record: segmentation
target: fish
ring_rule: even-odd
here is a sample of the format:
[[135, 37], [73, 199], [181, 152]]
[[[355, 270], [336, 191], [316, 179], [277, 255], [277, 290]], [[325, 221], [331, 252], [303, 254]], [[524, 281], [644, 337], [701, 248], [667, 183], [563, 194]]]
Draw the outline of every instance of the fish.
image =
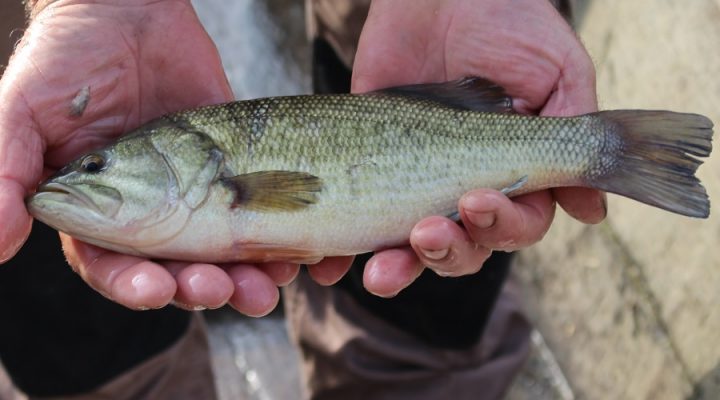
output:
[[514, 113], [511, 98], [501, 86], [478, 76], [447, 82], [409, 85], [360, 94], [302, 95], [239, 101], [171, 113], [143, 125], [108, 146], [84, 154], [44, 182], [25, 200], [30, 213], [37, 219], [80, 240], [114, 251], [151, 258], [219, 263], [237, 261], [257, 262], [280, 261], [313, 264], [328, 256], [353, 255], [406, 244], [412, 227], [425, 216], [456, 216], [458, 198], [474, 188], [496, 188], [511, 197], [548, 188], [572, 186], [587, 187], [621, 195], [684, 216], [706, 218], [711, 210], [708, 195], [695, 173], [712, 149], [713, 122], [702, 115], [652, 110], [612, 110], [571, 117], [541, 117]]

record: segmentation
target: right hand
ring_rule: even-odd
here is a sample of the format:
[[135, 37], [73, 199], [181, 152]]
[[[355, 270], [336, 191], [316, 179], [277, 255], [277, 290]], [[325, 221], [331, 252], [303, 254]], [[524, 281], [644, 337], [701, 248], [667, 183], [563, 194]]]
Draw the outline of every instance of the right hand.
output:
[[[100, 0], [90, 4], [77, 0], [60, 0], [36, 13], [0, 81], [0, 222], [0, 263], [9, 260], [28, 237], [32, 222], [23, 200], [43, 178], [88, 150], [108, 144], [121, 134], [165, 113], [203, 105], [230, 101], [233, 97], [215, 47], [200, 23], [189, 0]], [[241, 312], [253, 316], [265, 315], [275, 307], [279, 298], [277, 286], [290, 282], [298, 272], [299, 266], [288, 264], [257, 265], [239, 264], [222, 266], [174, 262], [161, 264], [143, 258], [118, 254], [60, 235], [69, 262], [85, 281], [102, 294], [119, 303], [134, 309], [159, 308], [173, 301], [185, 309], [215, 308], [228, 303]], [[90, 86], [90, 100], [83, 114], [76, 117], [70, 116], [70, 103], [79, 91]]]
[[[522, 113], [549, 116], [573, 116], [596, 111], [595, 74], [591, 59], [568, 24], [547, 0], [374, 0], [360, 38], [353, 68], [353, 92], [364, 92], [406, 84], [448, 81], [468, 76], [480, 76], [501, 84], [513, 98], [515, 110]], [[534, 192], [510, 199], [497, 191], [479, 188], [464, 195], [458, 204], [462, 225], [441, 216], [428, 217], [416, 224], [410, 236], [410, 245], [377, 252], [367, 263], [364, 272], [364, 287], [373, 293], [385, 297], [393, 296], [413, 282], [427, 266], [443, 276], [458, 276], [476, 273], [493, 250], [515, 251], [540, 241], [553, 221], [556, 201], [573, 217], [585, 223], [599, 223], [607, 212], [604, 194], [594, 189], [569, 187]], [[342, 274], [343, 269], [325, 269], [325, 280], [332, 281], [331, 273]], [[321, 268], [331, 258], [313, 268]], [[473, 213], [483, 218], [469, 218]]]

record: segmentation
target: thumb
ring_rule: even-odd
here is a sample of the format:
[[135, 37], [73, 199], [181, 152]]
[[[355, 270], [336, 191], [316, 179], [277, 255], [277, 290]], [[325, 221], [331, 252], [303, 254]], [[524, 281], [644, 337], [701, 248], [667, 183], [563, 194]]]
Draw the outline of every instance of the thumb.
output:
[[8, 179], [0, 178], [0, 217], [3, 225], [0, 229], [0, 263], [4, 263], [14, 256], [27, 238], [30, 232], [32, 220], [25, 208], [23, 199], [25, 192], [24, 188], [16, 182]]
[[[429, 43], [436, 35], [432, 28], [442, 24], [444, 30], [446, 25], [437, 22], [447, 20], [447, 15], [432, 11], [434, 8], [424, 7], [408, 7], [409, 1], [372, 1], [368, 14], [360, 36], [353, 66], [352, 84], [351, 91], [356, 94], [379, 89], [413, 83], [443, 80], [445, 76], [444, 66], [437, 54], [428, 54]], [[438, 9], [444, 3], [434, 0]]]
[[0, 105], [0, 264], [13, 257], [28, 237], [32, 223], [32, 218], [28, 213], [24, 202], [24, 198], [40, 179], [42, 174], [42, 165], [43, 143], [33, 126], [30, 114], [24, 107], [19, 97], [8, 93], [0, 87], [0, 98], [4, 99]]
[[559, 80], [554, 91], [550, 95], [540, 114], [544, 116], [573, 116], [585, 114], [597, 111], [596, 76], [595, 69], [591, 59], [585, 49], [578, 43], [570, 51], [564, 62]]

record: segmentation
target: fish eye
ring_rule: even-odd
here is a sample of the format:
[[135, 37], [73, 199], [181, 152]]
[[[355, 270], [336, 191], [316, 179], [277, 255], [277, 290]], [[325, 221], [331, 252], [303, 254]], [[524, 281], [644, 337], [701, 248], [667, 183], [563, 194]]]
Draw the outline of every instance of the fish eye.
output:
[[99, 155], [95, 154], [86, 155], [82, 160], [80, 164], [80, 168], [82, 172], [93, 173], [99, 172], [105, 165], [105, 161], [103, 157]]

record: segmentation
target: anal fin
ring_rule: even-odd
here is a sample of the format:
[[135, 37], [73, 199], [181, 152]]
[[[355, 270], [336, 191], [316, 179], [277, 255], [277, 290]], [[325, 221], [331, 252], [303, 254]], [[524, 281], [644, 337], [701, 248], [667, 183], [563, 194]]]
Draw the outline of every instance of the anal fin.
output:
[[528, 180], [528, 176], [526, 175], [510, 185], [499, 190], [502, 193], [507, 196], [521, 188], [526, 184]]
[[238, 249], [238, 259], [249, 262], [259, 263], [270, 262], [287, 262], [299, 264], [316, 264], [324, 258], [324, 254], [316, 250], [294, 247], [278, 244], [248, 242], [237, 245]]

